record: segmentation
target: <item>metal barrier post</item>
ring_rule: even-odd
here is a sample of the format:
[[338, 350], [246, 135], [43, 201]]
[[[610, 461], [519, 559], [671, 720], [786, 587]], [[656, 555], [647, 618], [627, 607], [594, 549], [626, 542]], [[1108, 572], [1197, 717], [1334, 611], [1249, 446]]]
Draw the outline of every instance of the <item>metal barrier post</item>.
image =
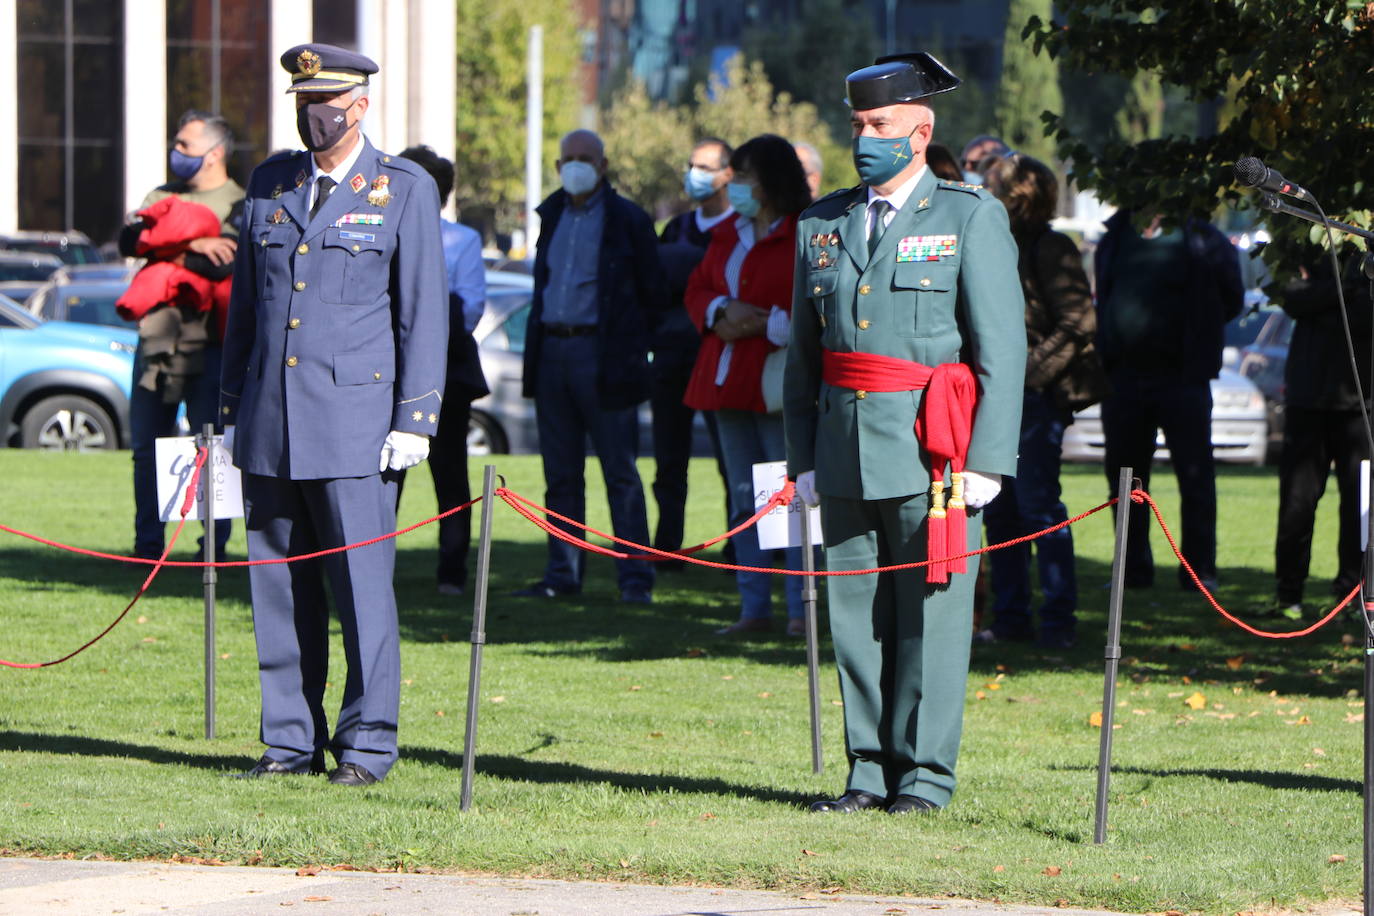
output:
[[205, 423], [197, 445], [206, 450], [206, 460], [201, 473], [201, 501], [204, 529], [202, 558], [206, 564], [202, 570], [204, 597], [204, 703], [205, 737], [210, 740], [216, 737], [215, 700], [216, 674], [216, 599], [217, 569], [212, 565], [216, 560], [216, 548], [214, 502], [214, 468], [215, 428], [212, 423]]
[[[818, 663], [817, 598], [816, 577], [808, 575], [803, 577], [802, 594], [804, 607], [810, 715], [813, 773], [820, 774], [823, 770], [823, 762], [821, 742], [820, 709]], [[809, 573], [815, 570], [813, 539], [811, 528], [810, 509], [800, 497], [795, 497], [801, 508], [801, 524], [803, 555], [803, 570]]]
[[471, 802], [482, 657], [484, 644], [491, 546], [491, 530], [496, 473], [494, 465], [485, 465], [481, 522], [474, 604], [473, 623], [470, 640], [470, 661], [460, 799], [460, 811], [465, 812], [470, 808]]
[[1115, 684], [1121, 656], [1120, 638], [1129, 516], [1132, 506], [1130, 499], [1133, 481], [1133, 468], [1121, 468], [1118, 482], [1115, 549], [1112, 568], [1107, 639], [1104, 654], [1106, 660], [1104, 680], [1094, 837], [1094, 844], [1105, 844], [1115, 698]]

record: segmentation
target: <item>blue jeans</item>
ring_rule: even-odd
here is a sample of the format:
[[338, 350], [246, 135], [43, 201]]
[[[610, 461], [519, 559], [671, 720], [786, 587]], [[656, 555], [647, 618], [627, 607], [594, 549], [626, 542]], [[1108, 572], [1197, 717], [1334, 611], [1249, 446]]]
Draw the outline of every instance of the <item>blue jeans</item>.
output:
[[[590, 437], [601, 466], [615, 535], [640, 544], [649, 544], [646, 502], [637, 467], [638, 421], [636, 408], [603, 409], [597, 390], [597, 339], [592, 335], [571, 338], [545, 337], [535, 399], [540, 448], [546, 484], [545, 506], [580, 523], [585, 521], [585, 475], [586, 441]], [[581, 591], [586, 552], [551, 536], [548, 540], [548, 560], [542, 581], [564, 592]], [[652, 589], [655, 575], [649, 563], [642, 560], [616, 560], [619, 589]], [[554, 522], [577, 537], [585, 537], [583, 530]]]
[[[159, 557], [165, 548], [165, 523], [161, 521], [157, 493], [155, 439], [177, 435], [176, 415], [181, 402], [164, 403], [160, 378], [158, 391], [150, 391], [137, 384], [145, 368], [141, 349], [135, 357], [130, 405], [130, 422], [135, 508], [135, 554], [144, 557]], [[204, 369], [199, 375], [187, 378], [183, 395], [187, 419], [193, 435], [198, 435], [206, 422], [216, 423], [216, 432], [223, 432], [217, 421], [222, 350], [217, 343], [204, 348]], [[222, 558], [232, 527], [229, 519], [216, 521], [216, 556]]]
[[[784, 459], [786, 451], [782, 416], [722, 408], [716, 415], [730, 498], [730, 527], [734, 528], [755, 513], [752, 465], [757, 463]], [[736, 572], [737, 584], [742, 599], [742, 619], [771, 619], [771, 601], [772, 573]], [[752, 527], [732, 537], [736, 564], [747, 566], [772, 566], [771, 559], [760, 549], [756, 529]], [[804, 615], [801, 577], [785, 576], [784, 587], [789, 618], [799, 619]], [[796, 570], [802, 568], [802, 550], [798, 547], [784, 550], [786, 568]]]
[[[1067, 519], [1067, 511], [1061, 499], [1060, 472], [1062, 439], [1072, 414], [1055, 404], [1052, 395], [1029, 389], [1024, 393], [1017, 476], [1004, 478], [1002, 491], [983, 511], [988, 544], [996, 544], [1042, 530]], [[1072, 528], [1066, 527], [1030, 542], [991, 552], [988, 557], [994, 621], [991, 628], [999, 639], [1028, 639], [1034, 634], [1030, 615], [1031, 593], [1030, 564], [1033, 543], [1044, 601], [1039, 610], [1043, 637], [1072, 637], [1075, 631], [1077, 594]]]

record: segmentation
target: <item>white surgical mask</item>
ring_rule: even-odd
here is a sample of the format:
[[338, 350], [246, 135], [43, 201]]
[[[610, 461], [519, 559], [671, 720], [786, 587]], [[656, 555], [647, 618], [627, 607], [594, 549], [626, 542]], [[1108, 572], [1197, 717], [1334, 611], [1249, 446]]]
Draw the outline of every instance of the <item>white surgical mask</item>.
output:
[[578, 161], [569, 161], [562, 165], [559, 172], [563, 190], [572, 195], [580, 195], [589, 193], [595, 188], [600, 179], [597, 169], [589, 163]]

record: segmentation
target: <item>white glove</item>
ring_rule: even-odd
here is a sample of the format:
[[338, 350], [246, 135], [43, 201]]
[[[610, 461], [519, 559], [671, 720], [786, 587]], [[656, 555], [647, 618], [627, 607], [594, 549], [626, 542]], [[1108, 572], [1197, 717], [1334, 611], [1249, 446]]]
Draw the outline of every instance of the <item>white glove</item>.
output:
[[813, 470], [800, 473], [795, 482], [795, 493], [807, 507], [815, 507], [819, 505], [819, 496], [815, 484], [815, 472]]
[[776, 305], [771, 308], [767, 321], [766, 334], [768, 341], [777, 347], [787, 347], [790, 337], [790, 315], [785, 311]]
[[388, 433], [381, 450], [379, 466], [379, 471], [390, 469], [396, 471], [404, 470], [418, 464], [428, 456], [430, 445], [429, 437], [401, 431], [393, 430]]
[[221, 446], [225, 452], [232, 456], [236, 430], [236, 426], [230, 425], [224, 428], [221, 439]]
[[981, 509], [993, 500], [999, 494], [1002, 487], [1000, 474], [985, 474], [967, 469], [962, 473], [963, 483], [963, 495], [966, 508], [971, 509]]

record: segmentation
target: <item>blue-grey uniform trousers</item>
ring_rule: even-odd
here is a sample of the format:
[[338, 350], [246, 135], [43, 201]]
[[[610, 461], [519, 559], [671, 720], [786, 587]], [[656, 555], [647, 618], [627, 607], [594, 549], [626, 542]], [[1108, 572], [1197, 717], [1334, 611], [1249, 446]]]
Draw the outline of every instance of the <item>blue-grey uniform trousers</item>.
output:
[[[928, 585], [925, 568], [858, 576], [832, 576], [827, 579], [829, 616], [840, 681], [850, 773], [847, 787], [890, 799], [899, 794], [919, 796], [944, 807], [955, 789], [955, 768], [961, 736], [972, 627], [973, 584], [977, 577], [978, 557], [967, 558], [967, 573], [952, 574], [947, 585]], [[821, 508], [828, 571], [835, 572], [919, 562], [927, 559], [925, 517], [930, 502], [924, 493], [903, 498], [860, 500], [821, 496]], [[976, 549], [981, 541], [981, 512], [968, 515], [968, 549]]]
[[[373, 545], [302, 562], [249, 567], [262, 696], [261, 738], [271, 758], [296, 767], [329, 748], [340, 763], [357, 763], [381, 779], [397, 759], [400, 670], [398, 622], [393, 586], [395, 542], [389, 539]], [[243, 483], [249, 556], [256, 560], [306, 554], [395, 532], [396, 482], [391, 473], [360, 478], [297, 480], [246, 474]], [[326, 575], [340, 620], [347, 670], [340, 712], [331, 741], [323, 701], [328, 672], [329, 614], [324, 585]]]

